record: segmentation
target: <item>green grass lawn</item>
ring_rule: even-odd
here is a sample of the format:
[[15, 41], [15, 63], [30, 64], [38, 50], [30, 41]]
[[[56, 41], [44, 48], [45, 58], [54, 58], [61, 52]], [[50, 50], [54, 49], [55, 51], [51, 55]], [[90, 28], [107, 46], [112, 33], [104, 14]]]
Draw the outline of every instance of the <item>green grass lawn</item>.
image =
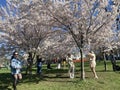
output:
[[[93, 75], [90, 70], [88, 63], [89, 62], [85, 62], [85, 79], [84, 81], [80, 79], [80, 63], [76, 63], [75, 77], [74, 79], [70, 79], [68, 74], [68, 70], [67, 67], [64, 69], [59, 69], [59, 70], [55, 68], [56, 66], [54, 63], [52, 66], [53, 69], [49, 70], [46, 69], [46, 65], [43, 66], [43, 71], [42, 76], [38, 76], [35, 74], [36, 70], [37, 69], [33, 67], [33, 74], [31, 75], [24, 75], [25, 72], [23, 70], [23, 78], [17, 86], [18, 89], [16, 90], [119, 90], [120, 88], [120, 72], [118, 71], [114, 72], [113, 73], [111, 64], [108, 60], [107, 63], [107, 71], [104, 71], [104, 65], [102, 60], [101, 62], [97, 62], [96, 70], [98, 75], [99, 79], [94, 79]], [[0, 90], [12, 90], [12, 80], [10, 72], [10, 70], [5, 69], [7, 68], [3, 68], [1, 69], [0, 70]], [[118, 65], [120, 65], [120, 61], [117, 61]]]

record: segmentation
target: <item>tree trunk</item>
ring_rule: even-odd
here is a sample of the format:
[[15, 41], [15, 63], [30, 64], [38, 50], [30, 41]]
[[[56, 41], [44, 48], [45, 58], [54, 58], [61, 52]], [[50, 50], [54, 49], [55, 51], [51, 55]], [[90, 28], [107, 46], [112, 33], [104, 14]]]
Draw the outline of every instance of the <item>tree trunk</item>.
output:
[[81, 79], [84, 80], [85, 78], [84, 66], [83, 53], [82, 48], [80, 48], [81, 61]]

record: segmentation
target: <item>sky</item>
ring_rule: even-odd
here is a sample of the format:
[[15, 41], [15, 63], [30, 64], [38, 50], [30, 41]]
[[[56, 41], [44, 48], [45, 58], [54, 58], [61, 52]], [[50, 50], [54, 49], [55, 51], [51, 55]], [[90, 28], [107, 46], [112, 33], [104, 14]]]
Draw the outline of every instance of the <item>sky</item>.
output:
[[0, 0], [0, 6], [5, 6], [6, 4], [6, 0]]

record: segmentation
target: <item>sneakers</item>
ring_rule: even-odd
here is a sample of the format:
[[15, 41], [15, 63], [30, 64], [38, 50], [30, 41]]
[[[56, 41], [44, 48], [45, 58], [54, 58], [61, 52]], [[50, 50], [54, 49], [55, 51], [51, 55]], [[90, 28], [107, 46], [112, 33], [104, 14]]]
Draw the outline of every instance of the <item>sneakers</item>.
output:
[[98, 76], [95, 76], [95, 79], [98, 79]]
[[74, 74], [72, 73], [70, 73], [70, 78], [74, 79], [72, 78], [74, 78]]

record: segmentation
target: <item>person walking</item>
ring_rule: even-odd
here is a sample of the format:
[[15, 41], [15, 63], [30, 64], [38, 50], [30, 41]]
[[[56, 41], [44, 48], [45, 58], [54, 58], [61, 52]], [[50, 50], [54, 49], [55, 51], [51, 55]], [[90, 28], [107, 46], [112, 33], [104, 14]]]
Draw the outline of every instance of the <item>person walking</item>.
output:
[[22, 62], [18, 57], [18, 53], [16, 51], [13, 53], [13, 57], [12, 55], [10, 62], [11, 72], [13, 79], [13, 89], [16, 90], [18, 89], [16, 88], [18, 80], [21, 80], [22, 78], [21, 70], [22, 66]]
[[91, 70], [93, 73], [95, 78], [98, 79], [98, 76], [97, 76], [95, 68], [96, 68], [96, 56], [94, 52], [92, 51], [91, 50], [88, 54], [88, 57]]
[[68, 62], [69, 67], [69, 71], [68, 71], [70, 78], [74, 78], [74, 72], [75, 66], [73, 61], [73, 57], [69, 52], [66, 58], [67, 63]]

